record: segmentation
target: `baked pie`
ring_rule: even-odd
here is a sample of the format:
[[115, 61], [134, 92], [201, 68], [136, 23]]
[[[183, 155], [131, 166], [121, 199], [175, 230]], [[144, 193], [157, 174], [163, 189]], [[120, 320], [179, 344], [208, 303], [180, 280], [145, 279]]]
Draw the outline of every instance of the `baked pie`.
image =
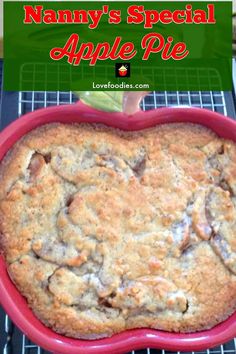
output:
[[162, 125], [136, 132], [127, 132], [99, 125], [80, 124], [76, 125], [51, 124], [38, 128], [24, 137], [14, 146], [1, 163], [0, 174], [0, 243], [8, 268], [9, 275], [36, 315], [44, 324], [57, 332], [70, 337], [92, 339], [106, 337], [130, 328], [146, 327], [177, 332], [192, 332], [210, 328], [224, 320], [236, 310], [236, 143], [219, 138], [207, 128], [189, 123], [179, 123]]

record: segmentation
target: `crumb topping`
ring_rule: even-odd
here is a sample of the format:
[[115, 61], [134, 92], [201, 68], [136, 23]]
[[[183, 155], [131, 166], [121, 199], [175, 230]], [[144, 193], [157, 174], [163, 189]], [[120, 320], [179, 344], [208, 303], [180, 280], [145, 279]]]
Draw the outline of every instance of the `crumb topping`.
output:
[[206, 128], [197, 125], [180, 123], [163, 125], [138, 132], [125, 132], [100, 125], [72, 125], [52, 124], [36, 129], [19, 141], [5, 158], [0, 167], [0, 244], [7, 262], [10, 276], [35, 313], [46, 325], [67, 336], [92, 339], [105, 337], [129, 328], [148, 327], [179, 332], [192, 332], [212, 327], [229, 316], [236, 308], [236, 144], [219, 138]]

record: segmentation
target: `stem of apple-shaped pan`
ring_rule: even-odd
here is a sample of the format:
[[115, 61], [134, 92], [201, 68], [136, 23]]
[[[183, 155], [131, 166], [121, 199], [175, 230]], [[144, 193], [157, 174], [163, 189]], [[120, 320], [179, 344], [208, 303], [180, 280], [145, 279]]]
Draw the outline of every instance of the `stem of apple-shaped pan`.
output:
[[128, 115], [132, 115], [136, 112], [140, 110], [140, 104], [142, 100], [149, 92], [147, 91], [126, 91], [125, 93], [124, 91], [123, 102], [123, 113], [127, 114]]

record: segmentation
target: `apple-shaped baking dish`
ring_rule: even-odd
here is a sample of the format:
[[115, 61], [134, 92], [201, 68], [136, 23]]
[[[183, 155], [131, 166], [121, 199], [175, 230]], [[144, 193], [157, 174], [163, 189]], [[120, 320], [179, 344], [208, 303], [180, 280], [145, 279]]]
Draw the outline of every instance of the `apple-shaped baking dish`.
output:
[[[13, 321], [33, 342], [53, 353], [61, 354], [68, 353], [73, 354], [84, 353], [88, 354], [123, 353], [128, 351], [147, 347], [178, 351], [198, 351], [222, 344], [236, 336], [236, 312], [225, 321], [209, 330], [188, 334], [171, 333], [152, 329], [139, 329], [129, 330], [105, 339], [95, 340], [77, 340], [60, 335], [43, 325], [34, 315], [23, 296], [19, 292], [9, 278], [4, 258], [0, 256], [0, 303]], [[202, 109], [194, 108], [164, 108], [148, 111], [139, 111], [131, 115], [120, 113], [106, 113], [92, 108], [80, 102], [78, 104], [52, 107], [38, 110], [23, 116], [11, 124], [0, 133], [0, 161], [14, 143], [31, 130], [45, 124], [55, 122], [68, 123], [66, 124], [83, 122], [92, 123], [101, 123], [125, 130], [140, 130], [163, 123], [186, 122], [201, 124], [211, 129], [222, 138], [231, 139], [236, 142], [236, 122], [217, 113]]]

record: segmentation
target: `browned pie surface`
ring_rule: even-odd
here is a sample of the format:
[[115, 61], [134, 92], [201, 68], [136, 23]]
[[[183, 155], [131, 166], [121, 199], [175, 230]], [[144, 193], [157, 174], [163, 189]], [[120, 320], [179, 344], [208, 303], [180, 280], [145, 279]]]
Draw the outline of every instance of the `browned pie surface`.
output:
[[125, 132], [100, 126], [51, 124], [36, 130], [20, 141], [2, 163], [0, 173], [0, 240], [8, 266], [10, 276], [35, 313], [46, 325], [67, 336], [93, 339], [110, 335], [128, 328], [149, 327], [178, 332], [190, 332], [209, 328], [228, 317], [236, 308], [236, 145], [230, 141], [224, 141], [205, 128], [189, 124], [164, 125], [134, 133]]

